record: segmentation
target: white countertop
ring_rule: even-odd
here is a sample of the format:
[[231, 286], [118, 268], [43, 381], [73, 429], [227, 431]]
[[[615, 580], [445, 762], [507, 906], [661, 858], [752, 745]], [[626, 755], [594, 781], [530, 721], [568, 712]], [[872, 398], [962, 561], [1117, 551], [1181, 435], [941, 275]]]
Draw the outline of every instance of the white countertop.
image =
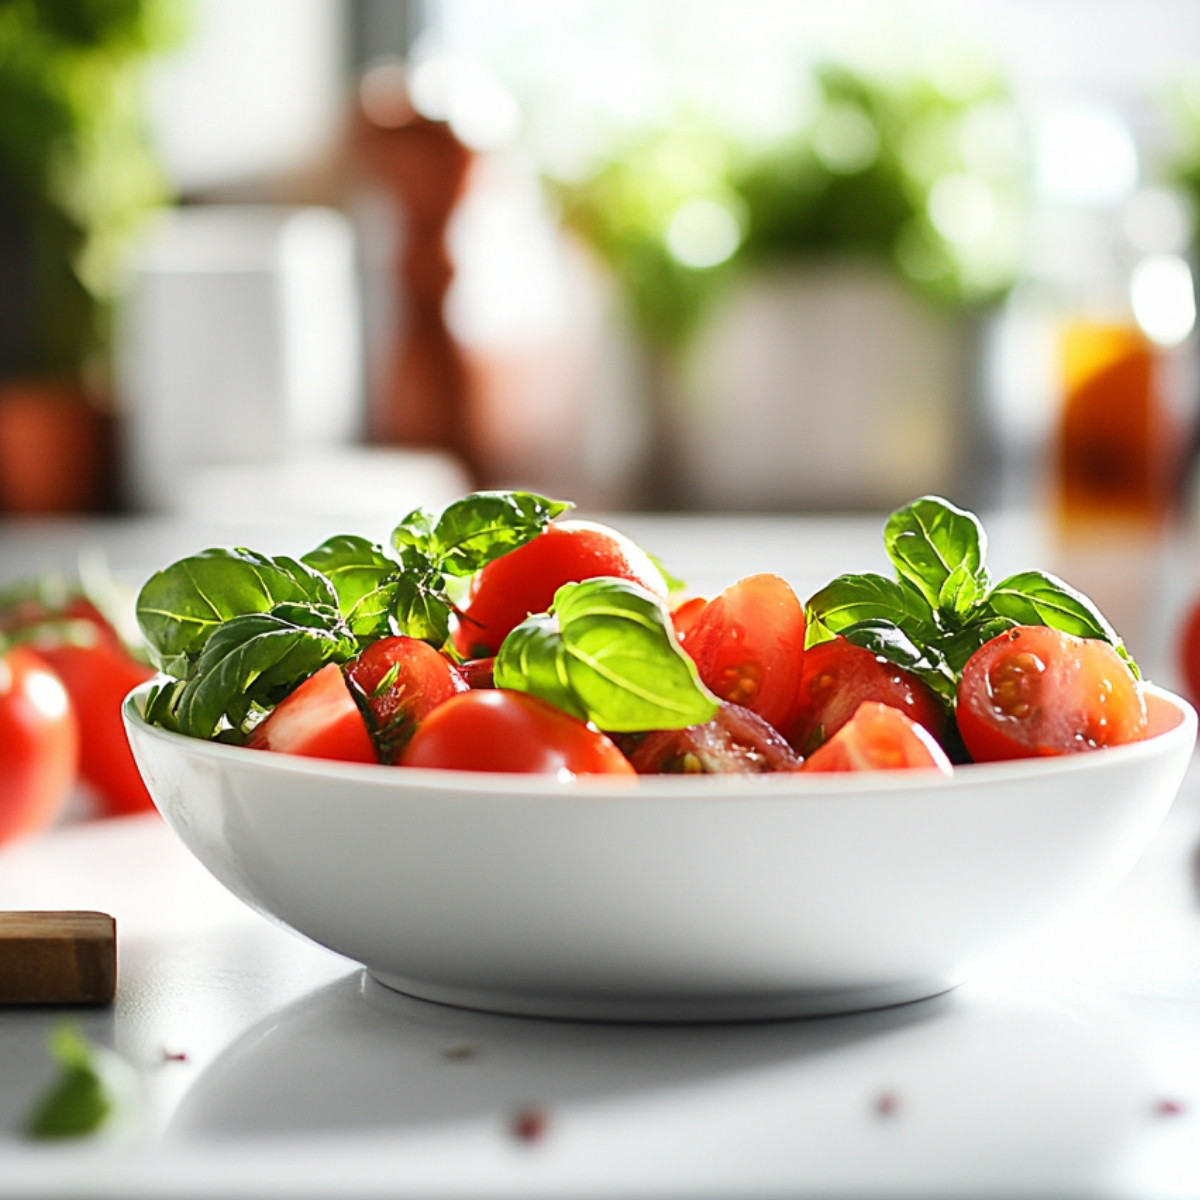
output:
[[[966, 985], [942, 997], [880, 1012], [817, 1020], [684, 1027], [553, 1022], [472, 1013], [406, 998], [365, 979], [360, 967], [271, 925], [222, 891], [154, 815], [101, 823], [77, 822], [0, 851], [0, 908], [98, 908], [117, 916], [120, 982], [114, 1007], [94, 1010], [0, 1009], [0, 1196], [615, 1196], [650, 1197], [1040, 1195], [1159, 1197], [1200, 1195], [1200, 914], [1196, 856], [1200, 841], [1200, 769], [1194, 766], [1165, 826], [1132, 877], [1102, 906], [983, 966]], [[883, 567], [876, 520], [641, 518], [618, 522], [705, 591], [753, 570], [777, 569], [805, 591], [839, 570]], [[46, 1146], [23, 1142], [15, 1130], [52, 1071], [45, 1036], [67, 1014], [96, 1042], [113, 1046], [140, 1070], [146, 1098], [138, 1120], [117, 1140]], [[62, 564], [84, 540], [102, 544], [119, 571], [132, 577], [202, 545], [234, 539], [270, 551], [306, 549], [310, 531], [278, 528], [231, 539], [157, 522], [0, 525], [0, 583], [41, 564]], [[1002, 523], [994, 542], [996, 570], [1041, 564], [1026, 525]], [[1152, 588], [1144, 642], [1162, 656], [1180, 573]], [[531, 1106], [546, 1115], [543, 1136], [526, 1142], [513, 1134], [515, 1114]]]

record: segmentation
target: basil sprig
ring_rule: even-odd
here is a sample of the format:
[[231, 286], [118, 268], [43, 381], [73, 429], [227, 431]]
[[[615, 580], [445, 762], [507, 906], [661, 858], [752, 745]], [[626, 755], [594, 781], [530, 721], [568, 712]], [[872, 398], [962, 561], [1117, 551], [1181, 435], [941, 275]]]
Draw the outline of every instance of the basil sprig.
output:
[[530, 493], [494, 491], [475, 493], [451, 504], [437, 517], [422, 508], [409, 513], [392, 532], [389, 551], [363, 538], [346, 535], [333, 536], [299, 559], [268, 556], [244, 549], [213, 549], [182, 559], [155, 574], [144, 586], [137, 601], [137, 618], [155, 664], [172, 679], [158, 686], [147, 703], [147, 720], [204, 739], [225, 730], [235, 733], [326, 664], [348, 662], [372, 642], [391, 634], [407, 634], [441, 647], [448, 639], [453, 605], [449, 580], [470, 575], [497, 557], [531, 540], [571, 505]]
[[1088, 598], [1048, 572], [1024, 571], [993, 584], [986, 568], [987, 537], [977, 517], [936, 496], [925, 496], [891, 514], [885, 526], [883, 543], [897, 573], [895, 579], [872, 573], [839, 576], [815, 594], [806, 607], [809, 646], [837, 635], [873, 651], [925, 680], [949, 705], [953, 705], [959, 676], [971, 655], [988, 641], [1016, 625], [1045, 625], [1077, 636], [1101, 639], [1114, 647], [1137, 678], [1141, 674], [1113, 628]]
[[550, 613], [532, 616], [510, 633], [500, 648], [495, 665], [495, 685], [531, 693], [609, 732], [635, 732], [654, 729], [681, 728], [711, 720], [720, 704], [700, 680], [694, 663], [679, 645], [663, 602], [638, 584], [616, 578], [602, 577], [565, 585], [556, 592]]

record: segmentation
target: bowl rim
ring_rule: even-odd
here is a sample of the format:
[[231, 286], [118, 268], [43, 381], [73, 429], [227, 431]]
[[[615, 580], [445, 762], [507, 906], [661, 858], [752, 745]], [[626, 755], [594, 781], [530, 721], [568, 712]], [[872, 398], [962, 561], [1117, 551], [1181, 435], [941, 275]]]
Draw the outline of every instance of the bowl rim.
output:
[[[349, 762], [261, 752], [244, 747], [195, 738], [148, 724], [141, 713], [145, 698], [160, 679], [147, 681], [132, 690], [121, 704], [126, 724], [178, 751], [232, 767], [262, 771], [284, 776], [315, 776], [339, 782], [369, 782], [374, 786], [386, 785], [399, 791], [469, 792], [502, 796], [602, 796], [614, 798], [700, 796], [695, 775], [582, 776], [565, 779], [549, 775], [467, 771]], [[898, 792], [916, 789], [932, 792], [961, 788], [965, 783], [1008, 783], [1018, 786], [1044, 777], [1085, 775], [1118, 762], [1132, 762], [1167, 755], [1187, 742], [1189, 753], [1197, 738], [1197, 712], [1188, 700], [1155, 684], [1143, 683], [1144, 690], [1177, 711], [1180, 719], [1170, 728], [1144, 740], [1087, 753], [957, 765], [950, 776], [934, 769], [905, 769], [839, 773], [782, 773], [705, 775], [701, 792], [714, 797], [736, 791], [793, 797], [823, 794]]]

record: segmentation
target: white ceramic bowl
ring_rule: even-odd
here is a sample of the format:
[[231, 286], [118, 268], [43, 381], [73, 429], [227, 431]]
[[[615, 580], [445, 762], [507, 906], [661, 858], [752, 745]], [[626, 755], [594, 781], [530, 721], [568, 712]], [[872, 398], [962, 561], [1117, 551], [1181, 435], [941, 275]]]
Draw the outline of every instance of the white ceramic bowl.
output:
[[1196, 739], [1196, 714], [1185, 702], [1154, 688], [1150, 699], [1157, 735], [1141, 743], [1089, 754], [960, 768], [952, 778], [925, 771], [799, 776], [652, 777], [618, 782], [435, 771], [326, 762], [203, 742], [151, 728], [140, 717], [141, 687], [124, 704], [129, 738], [151, 794], [168, 823], [219, 881], [256, 910], [365, 966], [378, 981], [414, 996], [472, 1007], [531, 1015], [641, 1020], [737, 1019], [827, 1013], [896, 1003], [934, 994], [961, 982], [974, 962], [1064, 910], [1096, 899], [1125, 877], [1163, 819], [1181, 783]]

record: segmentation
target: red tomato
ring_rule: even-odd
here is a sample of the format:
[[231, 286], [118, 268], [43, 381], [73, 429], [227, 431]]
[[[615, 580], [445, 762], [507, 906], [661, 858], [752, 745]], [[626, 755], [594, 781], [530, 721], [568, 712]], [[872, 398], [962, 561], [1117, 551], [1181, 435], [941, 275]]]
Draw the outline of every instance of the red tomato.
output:
[[1072, 753], [1139, 740], [1145, 736], [1148, 712], [1139, 685], [1114, 649], [1102, 641], [1075, 637], [1052, 628], [1032, 626], [1015, 628], [989, 641], [967, 661], [959, 686], [957, 714], [959, 730], [967, 750], [977, 762]]
[[51, 825], [64, 804], [74, 780], [77, 766], [78, 738], [76, 722], [66, 690], [60, 680], [37, 654], [25, 647], [14, 647], [0, 658], [0, 843]]
[[1200, 602], [1196, 602], [1186, 615], [1182, 628], [1179, 644], [1179, 667], [1187, 695], [1194, 705], [1200, 705]]
[[707, 599], [703, 597], [693, 597], [674, 607], [671, 611], [671, 619], [677, 638], [682, 644], [694, 629], [708, 603]]
[[677, 730], [661, 730], [625, 736], [619, 740], [636, 771], [641, 774], [755, 773], [796, 771], [802, 760], [773, 726], [751, 711], [725, 702], [711, 721]]
[[682, 643], [698, 667], [701, 679], [715, 695], [726, 701], [752, 710], [779, 730], [788, 730], [795, 715], [803, 666], [805, 620], [803, 607], [789, 584], [774, 574], [759, 574], [743, 578], [707, 603]]
[[454, 645], [465, 658], [493, 656], [509, 632], [531, 614], [547, 611], [559, 586], [605, 575], [630, 580], [665, 598], [668, 588], [653, 561], [627, 537], [604, 525], [579, 520], [554, 522], [529, 542], [486, 565], [472, 580], [469, 598], [454, 635]]
[[47, 661], [65, 685], [78, 720], [80, 737], [79, 770], [85, 783], [91, 787], [101, 814], [112, 816], [150, 810], [154, 807], [137, 767], [124, 730], [120, 707], [127, 693], [153, 676], [154, 670], [130, 657], [117, 637], [106, 627], [97, 627], [96, 636], [86, 642], [67, 641], [60, 638], [36, 638], [33, 644], [38, 653]]
[[369, 722], [380, 762], [395, 763], [415, 730], [430, 711], [449, 698], [468, 689], [468, 684], [459, 671], [442, 655], [425, 641], [406, 636], [393, 636], [374, 642], [344, 671], [347, 683], [371, 718]]
[[826, 742], [805, 760], [801, 770], [816, 772], [834, 772], [928, 768], [951, 774], [953, 769], [945, 752], [929, 732], [891, 705], [875, 701], [863, 701], [849, 720]]
[[370, 763], [379, 761], [364, 718], [345, 681], [341, 668], [335, 664], [329, 664], [314, 674], [291, 693], [256, 727], [246, 745], [253, 748], [318, 758]]
[[533, 696], [509, 690], [471, 690], [445, 702], [428, 715], [410, 741], [400, 760], [401, 766], [477, 771], [550, 774], [562, 777], [597, 774], [635, 774], [632, 765], [608, 737], [586, 723]]
[[945, 710], [932, 689], [885, 658], [839, 637], [810, 647], [805, 650], [797, 716], [788, 733], [789, 741], [802, 753], [811, 753], [849, 721], [864, 700], [878, 701], [895, 707], [939, 739], [944, 733], [946, 722]]

